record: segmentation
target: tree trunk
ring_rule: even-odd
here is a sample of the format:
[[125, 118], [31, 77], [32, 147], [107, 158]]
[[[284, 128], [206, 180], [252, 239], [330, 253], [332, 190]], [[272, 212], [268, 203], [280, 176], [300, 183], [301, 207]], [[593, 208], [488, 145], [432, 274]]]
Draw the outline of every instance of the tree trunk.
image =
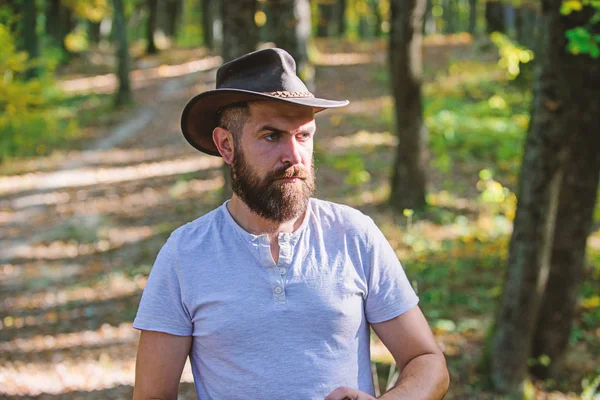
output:
[[183, 6], [182, 0], [167, 0], [165, 5], [166, 11], [165, 30], [165, 34], [175, 41], [178, 33], [178, 29], [181, 19], [182, 10]]
[[148, 16], [146, 27], [146, 54], [158, 54], [158, 49], [155, 42], [154, 35], [156, 31], [157, 26], [158, 8], [158, 0], [147, 0]]
[[[599, 88], [597, 77], [595, 81], [588, 82], [588, 92], [581, 97], [590, 100], [587, 104], [580, 103], [582, 119], [572, 121], [572, 131], [583, 134], [573, 134], [571, 138], [571, 154], [576, 154], [567, 167], [561, 190], [551, 260], [551, 268], [546, 290], [542, 302], [533, 342], [533, 356], [537, 359], [543, 355], [548, 356], [551, 362], [548, 366], [538, 362], [530, 371], [539, 379], [558, 378], [564, 371], [564, 358], [575, 314], [579, 292], [580, 284], [583, 279], [586, 245], [586, 241], [591, 229], [598, 185], [600, 165], [600, 126], [598, 92]], [[595, 99], [588, 95], [594, 93]], [[600, 73], [597, 68], [596, 77]], [[591, 107], [596, 107], [594, 112]]]
[[345, 36], [346, 32], [346, 16], [345, 16], [347, 4], [347, 0], [339, 0], [337, 4], [337, 32], [338, 36], [343, 37]]
[[66, 46], [66, 38], [69, 33], [73, 30], [75, 26], [75, 22], [72, 9], [68, 8], [69, 7], [60, 6], [59, 43], [64, 52], [69, 59], [72, 53]]
[[504, 5], [504, 29], [507, 34], [513, 39], [515, 39], [516, 19], [516, 8], [512, 4], [506, 3]]
[[[561, 190], [551, 258], [551, 267], [546, 290], [543, 297], [532, 345], [534, 357], [549, 356], [550, 365], [537, 364], [531, 369], [535, 376], [542, 379], [550, 377], [557, 378], [563, 373], [564, 358], [576, 309], [580, 285], [583, 278], [586, 246], [586, 241], [591, 229], [600, 173], [600, 112], [600, 62], [594, 61], [587, 55], [571, 56], [561, 75], [565, 80], [562, 90], [566, 91], [563, 103], [569, 107], [562, 112], [560, 125], [568, 127], [569, 133], [567, 145], [572, 156], [566, 168]], [[575, 21], [566, 18], [561, 22], [564, 30], [575, 26]], [[588, 9], [587, 14], [589, 18], [592, 11]], [[600, 29], [600, 23], [596, 23], [596, 29]], [[559, 44], [564, 47], [564, 41]]]
[[436, 23], [436, 19], [433, 15], [433, 0], [426, 0], [426, 7], [423, 19], [424, 20], [423, 25], [423, 35], [429, 35], [437, 33]]
[[89, 43], [93, 45], [97, 45], [100, 43], [101, 35], [100, 28], [101, 22], [96, 22], [89, 20], [91, 21], [87, 21], [88, 27], [88, 37]]
[[515, 33], [517, 42], [526, 47], [535, 51], [535, 48], [538, 34], [537, 29], [539, 12], [533, 5], [524, 4], [516, 10], [515, 23]]
[[505, 31], [504, 3], [502, 1], [492, 0], [487, 0], [485, 4], [485, 8], [486, 30], [488, 33], [497, 32], [504, 33]]
[[425, 138], [426, 132], [423, 122], [421, 96], [422, 64], [422, 25], [426, 4], [426, 0], [391, 0], [391, 25], [389, 53], [390, 61], [390, 73], [395, 104], [396, 127], [399, 143], [396, 149], [396, 157], [392, 176], [390, 204], [397, 210], [409, 209], [422, 209], [425, 204], [425, 192], [426, 180], [425, 171], [426, 157]]
[[113, 23], [114, 23], [115, 37], [117, 43], [116, 56], [118, 63], [118, 72], [119, 86], [115, 102], [116, 106], [121, 106], [132, 102], [132, 95], [129, 76], [130, 70], [130, 59], [127, 36], [125, 19], [123, 5], [123, 0], [112, 0], [114, 10]]
[[[574, 13], [569, 16], [560, 16], [561, 0], [545, 0], [541, 17], [541, 41], [538, 49], [532, 115], [521, 172], [518, 205], [509, 249], [508, 268], [495, 331], [491, 343], [491, 379], [497, 390], [512, 397], [521, 397], [523, 380], [527, 377], [527, 360], [532, 354], [532, 343], [536, 321], [546, 321], [547, 316], [540, 315], [543, 295], [546, 290], [553, 255], [562, 253], [568, 241], [570, 247], [583, 239], [571, 237], [569, 231], [562, 215], [573, 205], [558, 203], [580, 194], [560, 192], [570, 189], [571, 174], [578, 168], [569, 164], [578, 163], [579, 154], [570, 153], [579, 142], [597, 143], [598, 117], [597, 83], [598, 65], [593, 66], [588, 56], [574, 56], [566, 51], [565, 30], [583, 23], [581, 13]], [[580, 221], [587, 217], [588, 210], [578, 209]], [[577, 258], [579, 250], [571, 248]], [[561, 255], [557, 261], [562, 268]], [[584, 232], [586, 227], [579, 226]], [[555, 238], [555, 232], [561, 236]]]
[[61, 20], [60, 15], [61, 11], [60, 0], [47, 0], [46, 7], [46, 13], [45, 32], [51, 37], [56, 46], [61, 46], [61, 37], [60, 33], [61, 29]]
[[374, 21], [375, 21], [374, 25], [373, 32], [374, 37], [379, 38], [382, 34], [382, 28], [383, 18], [380, 11], [379, 5], [379, 1], [377, 0], [372, 0], [369, 2], [371, 10], [374, 16]]
[[213, 31], [213, 19], [212, 6], [213, 0], [201, 0], [202, 4], [202, 22], [203, 40], [204, 46], [210, 50], [214, 50]]
[[444, 33], [457, 33], [457, 9], [456, 0], [443, 0], [442, 5], [443, 3], [443, 17], [445, 22], [445, 26]]
[[223, 33], [221, 9], [222, 1], [224, 0], [202, 0], [202, 16], [203, 38], [204, 46], [211, 51], [221, 47], [223, 39]]
[[372, 35], [372, 31], [370, 28], [369, 17], [368, 13], [359, 13], [358, 33], [360, 38], [363, 39], [370, 39]]
[[[224, 1], [222, 3], [221, 12], [223, 24], [223, 39], [222, 54], [223, 62], [227, 62], [250, 52], [255, 51], [258, 44], [259, 30], [255, 23], [254, 18], [257, 8], [257, 4], [256, 0], [237, 0], [236, 7], [232, 7]], [[225, 180], [222, 197], [226, 199], [230, 198], [232, 194], [231, 186], [230, 165], [223, 163], [223, 172]]]
[[468, 31], [471, 35], [475, 35], [477, 22], [477, 0], [469, 0], [469, 16]]
[[257, 7], [256, 0], [238, 0], [236, 7], [227, 6], [227, 2], [223, 2], [222, 9], [223, 33], [224, 33], [222, 54], [223, 62], [227, 62], [233, 59], [250, 52], [255, 51], [258, 43], [258, 28], [254, 21], [254, 17]]
[[60, 47], [66, 59], [61, 60], [64, 64], [71, 55], [65, 44], [65, 39], [74, 27], [74, 22], [72, 10], [61, 5], [61, 0], [48, 0], [46, 4], [46, 13], [45, 32], [49, 35], [56, 46]]
[[318, 13], [317, 36], [320, 37], [327, 37], [331, 35], [332, 21], [334, 17], [334, 7], [333, 0], [320, 0], [318, 4]]
[[308, 58], [308, 43], [311, 31], [310, 5], [308, 0], [271, 0], [270, 4], [272, 36], [277, 46], [284, 49], [290, 53], [295, 60], [298, 73], [301, 78], [310, 90], [314, 91], [314, 68], [310, 64]]
[[[20, 3], [21, 19], [20, 24], [21, 28], [20, 31], [22, 36], [23, 46], [28, 55], [29, 60], [36, 64], [40, 55], [39, 42], [36, 29], [37, 11], [35, 1], [24, 1]], [[37, 77], [39, 73], [39, 69], [36, 65], [32, 65], [25, 73], [25, 78], [29, 79]]]

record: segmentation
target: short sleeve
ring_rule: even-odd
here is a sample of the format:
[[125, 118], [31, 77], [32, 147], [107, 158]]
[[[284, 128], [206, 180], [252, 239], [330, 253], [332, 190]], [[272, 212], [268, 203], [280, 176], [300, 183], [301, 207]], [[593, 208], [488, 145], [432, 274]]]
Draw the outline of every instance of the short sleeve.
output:
[[133, 327], [140, 330], [158, 331], [180, 336], [190, 336], [194, 330], [191, 319], [182, 299], [182, 293], [180, 284], [179, 265], [176, 254], [176, 238], [172, 235], [159, 252], [144, 289], [136, 317], [133, 323]]
[[365, 307], [366, 316], [369, 323], [376, 323], [386, 321], [404, 313], [417, 305], [419, 300], [407, 277], [403, 268], [390, 244], [374, 222], [369, 217], [370, 239], [369, 251], [371, 252], [369, 259], [371, 263], [368, 274], [368, 289]]

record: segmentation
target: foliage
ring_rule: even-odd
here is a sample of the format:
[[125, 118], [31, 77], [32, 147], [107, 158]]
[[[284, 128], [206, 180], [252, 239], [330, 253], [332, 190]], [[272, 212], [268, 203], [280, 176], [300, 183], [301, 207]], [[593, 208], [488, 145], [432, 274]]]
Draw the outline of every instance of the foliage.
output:
[[0, 118], [0, 160], [17, 155], [21, 156], [45, 153], [55, 142], [67, 137], [71, 137], [74, 132], [76, 125], [60, 119], [56, 112], [51, 111], [53, 103], [58, 99], [59, 95], [49, 74], [49, 65], [39, 65], [47, 71], [38, 78], [27, 80], [23, 79], [23, 73], [34, 64], [35, 60], [28, 60], [26, 53], [17, 51], [13, 35], [5, 25], [0, 24], [0, 41], [3, 45], [0, 49], [0, 75], [2, 79], [0, 83]]
[[371, 177], [368, 171], [365, 170], [365, 162], [359, 153], [352, 153], [341, 155], [334, 155], [323, 153], [323, 162], [331, 166], [336, 170], [342, 172], [345, 176], [344, 181], [345, 185], [354, 186], [359, 186], [369, 181]]
[[[532, 97], [529, 91], [506, 85], [502, 79], [495, 78], [491, 70], [486, 77], [477, 78], [478, 73], [470, 62], [461, 62], [450, 68], [448, 77], [425, 87], [426, 96], [424, 112], [426, 125], [429, 131], [429, 144], [433, 159], [433, 165], [442, 172], [449, 172], [459, 163], [467, 165], [477, 161], [485, 163], [491, 170], [499, 170], [515, 174], [519, 164], [526, 130], [529, 120], [528, 106]], [[476, 78], [472, 81], [465, 79], [471, 74]]]
[[110, 13], [111, 8], [108, 0], [62, 0], [61, 5], [69, 8], [74, 11], [76, 15], [96, 23], [100, 22], [105, 17]]
[[202, 30], [202, 25], [198, 22], [202, 20], [201, 12], [202, 13], [207, 11], [200, 11], [200, 9], [197, 5], [197, 1], [185, 0], [183, 7], [185, 11], [182, 16], [182, 25], [177, 36], [177, 45], [183, 47], [198, 47], [204, 40], [204, 33]]
[[493, 32], [490, 37], [494, 44], [498, 47], [500, 58], [498, 64], [502, 69], [506, 70], [507, 77], [512, 80], [519, 76], [521, 71], [520, 64], [525, 64], [531, 62], [535, 56], [532, 51], [511, 41], [507, 36], [497, 32]]
[[594, 394], [600, 386], [600, 375], [598, 375], [595, 379], [591, 380], [585, 380], [582, 385], [584, 389], [581, 395], [581, 399], [584, 400], [594, 400], [598, 398], [597, 396], [594, 396]]
[[565, 35], [568, 40], [567, 50], [575, 55], [582, 54], [586, 54], [595, 59], [600, 58], [600, 35], [597, 30], [593, 30], [593, 25], [600, 23], [600, 1], [596, 0], [564, 0], [561, 6], [561, 14], [567, 16], [574, 12], [579, 12], [583, 11], [584, 7], [590, 7], [595, 11], [585, 26], [580, 26], [567, 30]]

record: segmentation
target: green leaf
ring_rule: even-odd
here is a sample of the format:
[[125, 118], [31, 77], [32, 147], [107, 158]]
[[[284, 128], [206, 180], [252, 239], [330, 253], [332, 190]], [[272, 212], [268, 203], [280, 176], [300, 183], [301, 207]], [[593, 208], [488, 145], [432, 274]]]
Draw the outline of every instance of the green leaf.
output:
[[574, 11], [578, 11], [582, 10], [583, 6], [582, 2], [578, 0], [568, 0], [563, 2], [561, 5], [560, 13], [563, 15], [569, 15]]

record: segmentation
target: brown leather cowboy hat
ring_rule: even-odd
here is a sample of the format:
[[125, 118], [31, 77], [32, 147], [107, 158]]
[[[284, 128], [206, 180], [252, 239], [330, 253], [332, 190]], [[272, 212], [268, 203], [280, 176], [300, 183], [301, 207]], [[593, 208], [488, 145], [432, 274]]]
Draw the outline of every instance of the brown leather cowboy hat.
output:
[[181, 119], [182, 132], [189, 143], [197, 149], [205, 153], [216, 156], [220, 156], [212, 138], [212, 133], [217, 124], [217, 117], [218, 111], [225, 107], [236, 103], [260, 100], [275, 100], [314, 108], [315, 112], [330, 108], [341, 107], [349, 104], [347, 100], [340, 101], [328, 100], [314, 97], [296, 74], [296, 65], [294, 59], [284, 50], [277, 48], [269, 48], [247, 54], [222, 65], [217, 72], [216, 89], [201, 93], [192, 98], [184, 108]]

